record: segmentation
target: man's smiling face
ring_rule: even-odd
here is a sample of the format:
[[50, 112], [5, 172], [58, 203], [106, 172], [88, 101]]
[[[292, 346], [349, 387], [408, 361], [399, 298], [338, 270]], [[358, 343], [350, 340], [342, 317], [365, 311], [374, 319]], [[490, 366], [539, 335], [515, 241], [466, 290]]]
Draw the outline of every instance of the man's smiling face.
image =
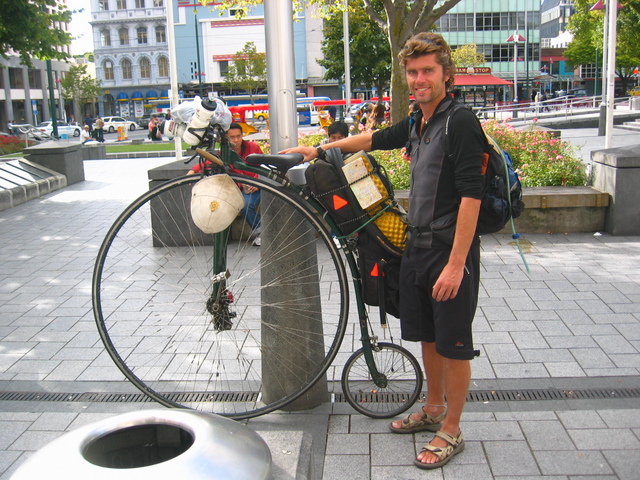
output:
[[443, 67], [436, 61], [437, 53], [433, 53], [413, 58], [408, 58], [405, 67], [405, 73], [407, 82], [410, 90], [418, 104], [438, 103], [446, 96], [446, 89], [445, 82], [449, 79], [449, 75], [444, 73]]

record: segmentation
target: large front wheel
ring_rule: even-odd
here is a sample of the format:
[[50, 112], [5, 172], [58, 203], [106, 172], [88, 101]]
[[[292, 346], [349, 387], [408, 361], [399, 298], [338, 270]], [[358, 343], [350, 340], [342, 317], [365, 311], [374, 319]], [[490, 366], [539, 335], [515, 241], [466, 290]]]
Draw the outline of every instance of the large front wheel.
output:
[[414, 356], [407, 350], [401, 346], [390, 343], [378, 343], [371, 352], [373, 362], [380, 376], [377, 381], [372, 377], [370, 368], [367, 362], [365, 350], [362, 348], [353, 353], [345, 365], [342, 376], [342, 388], [348, 402], [356, 411], [373, 418], [391, 418], [403, 413], [416, 403], [422, 391], [423, 381], [422, 369]]
[[[200, 179], [194, 175], [171, 181], [144, 194], [124, 211], [110, 229], [99, 251], [93, 278], [93, 307], [100, 335], [109, 353], [124, 375], [142, 391], [165, 405], [191, 408], [240, 419], [259, 415], [285, 406], [323, 380], [325, 372], [337, 353], [344, 333], [348, 314], [348, 292], [346, 272], [339, 251], [322, 222], [306, 203], [279, 185], [262, 179], [232, 175], [233, 181], [260, 188], [261, 199], [258, 211], [262, 233], [257, 232], [257, 221], [252, 219], [252, 227], [240, 216], [225, 233], [205, 234], [196, 227], [190, 216], [191, 187]], [[262, 246], [253, 245], [258, 234], [262, 240]]]

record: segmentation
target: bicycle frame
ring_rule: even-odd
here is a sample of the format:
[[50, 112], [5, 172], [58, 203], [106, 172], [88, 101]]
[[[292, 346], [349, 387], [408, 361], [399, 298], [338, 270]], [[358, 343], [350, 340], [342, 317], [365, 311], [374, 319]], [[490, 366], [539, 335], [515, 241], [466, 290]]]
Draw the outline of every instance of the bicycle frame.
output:
[[[252, 165], [243, 161], [237, 153], [230, 148], [228, 140], [219, 126], [214, 126], [207, 129], [200, 144], [194, 149], [203, 158], [211, 160], [206, 154], [210, 154], [214, 146], [219, 143], [222, 166], [213, 167], [212, 171], [206, 168], [202, 169], [202, 175], [221, 173], [231, 166], [237, 169], [251, 172], [275, 182], [284, 188], [289, 190], [311, 205], [334, 233], [340, 232], [338, 227], [325, 208], [311, 196], [306, 189], [292, 182], [282, 173], [276, 169]], [[354, 256], [353, 248], [346, 241], [343, 250], [352, 277], [358, 313], [358, 319], [365, 360], [373, 381], [378, 387], [383, 388], [387, 385], [386, 375], [380, 373], [373, 357], [373, 353], [377, 348], [377, 337], [370, 335], [368, 324], [368, 316], [363, 300], [361, 274]], [[209, 312], [213, 315], [214, 327], [219, 328], [225, 328], [229, 318], [229, 302], [226, 291], [226, 273], [227, 269], [226, 242], [230, 234], [228, 229], [215, 235], [222, 241], [215, 241], [213, 271], [215, 272], [211, 297], [207, 303]]]

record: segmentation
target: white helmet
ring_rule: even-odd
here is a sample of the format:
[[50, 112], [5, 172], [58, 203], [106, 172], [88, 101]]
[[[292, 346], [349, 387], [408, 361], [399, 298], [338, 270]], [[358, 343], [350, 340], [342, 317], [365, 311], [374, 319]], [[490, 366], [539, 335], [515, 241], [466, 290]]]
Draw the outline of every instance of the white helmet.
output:
[[227, 228], [234, 220], [244, 206], [244, 198], [235, 182], [227, 174], [219, 174], [204, 178], [196, 183], [192, 188], [191, 207], [191, 215], [194, 222], [203, 232], [208, 234], [220, 232]]

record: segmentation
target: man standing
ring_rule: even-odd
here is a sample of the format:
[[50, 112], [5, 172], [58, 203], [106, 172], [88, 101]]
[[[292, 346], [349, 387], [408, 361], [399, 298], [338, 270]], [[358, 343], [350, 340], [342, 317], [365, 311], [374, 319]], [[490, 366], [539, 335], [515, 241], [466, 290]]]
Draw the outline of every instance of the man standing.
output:
[[[454, 68], [449, 47], [441, 35], [433, 33], [421, 33], [408, 40], [399, 55], [409, 87], [419, 108], [414, 114], [391, 127], [371, 133], [352, 136], [337, 142], [317, 147], [298, 147], [284, 151], [303, 153], [307, 161], [325, 154], [324, 150], [335, 147], [347, 152], [394, 149], [406, 147], [411, 160], [411, 185], [408, 218], [412, 226], [407, 248], [403, 256], [400, 277], [400, 313], [403, 340], [421, 342], [428, 391], [425, 405], [418, 412], [391, 423], [390, 428], [395, 433], [412, 433], [426, 430], [436, 432], [435, 437], [425, 446], [414, 462], [420, 468], [440, 468], [465, 447], [460, 422], [471, 377], [470, 361], [476, 355], [473, 345], [471, 327], [477, 304], [479, 284], [479, 238], [476, 231], [483, 186], [482, 165], [486, 142], [482, 131], [470, 110], [460, 109], [449, 118], [454, 100], [446, 93], [454, 83]], [[436, 231], [430, 226], [439, 223], [453, 225], [446, 231]], [[448, 140], [446, 146], [444, 133], [448, 118]]]
[[[261, 221], [258, 209], [261, 199], [261, 195], [260, 191], [257, 187], [246, 184], [238, 184], [241, 190], [244, 198], [244, 207], [240, 212], [251, 229], [253, 237], [253, 246], [261, 246]], [[259, 145], [254, 142], [244, 140], [242, 128], [238, 123], [231, 123], [227, 132], [227, 136], [231, 149], [237, 153], [244, 160], [250, 154], [259, 154], [263, 153]], [[231, 165], [230, 171], [244, 175], [254, 177], [259, 177], [254, 173], [237, 169]], [[201, 164], [195, 164], [187, 174], [199, 173], [202, 169]]]

